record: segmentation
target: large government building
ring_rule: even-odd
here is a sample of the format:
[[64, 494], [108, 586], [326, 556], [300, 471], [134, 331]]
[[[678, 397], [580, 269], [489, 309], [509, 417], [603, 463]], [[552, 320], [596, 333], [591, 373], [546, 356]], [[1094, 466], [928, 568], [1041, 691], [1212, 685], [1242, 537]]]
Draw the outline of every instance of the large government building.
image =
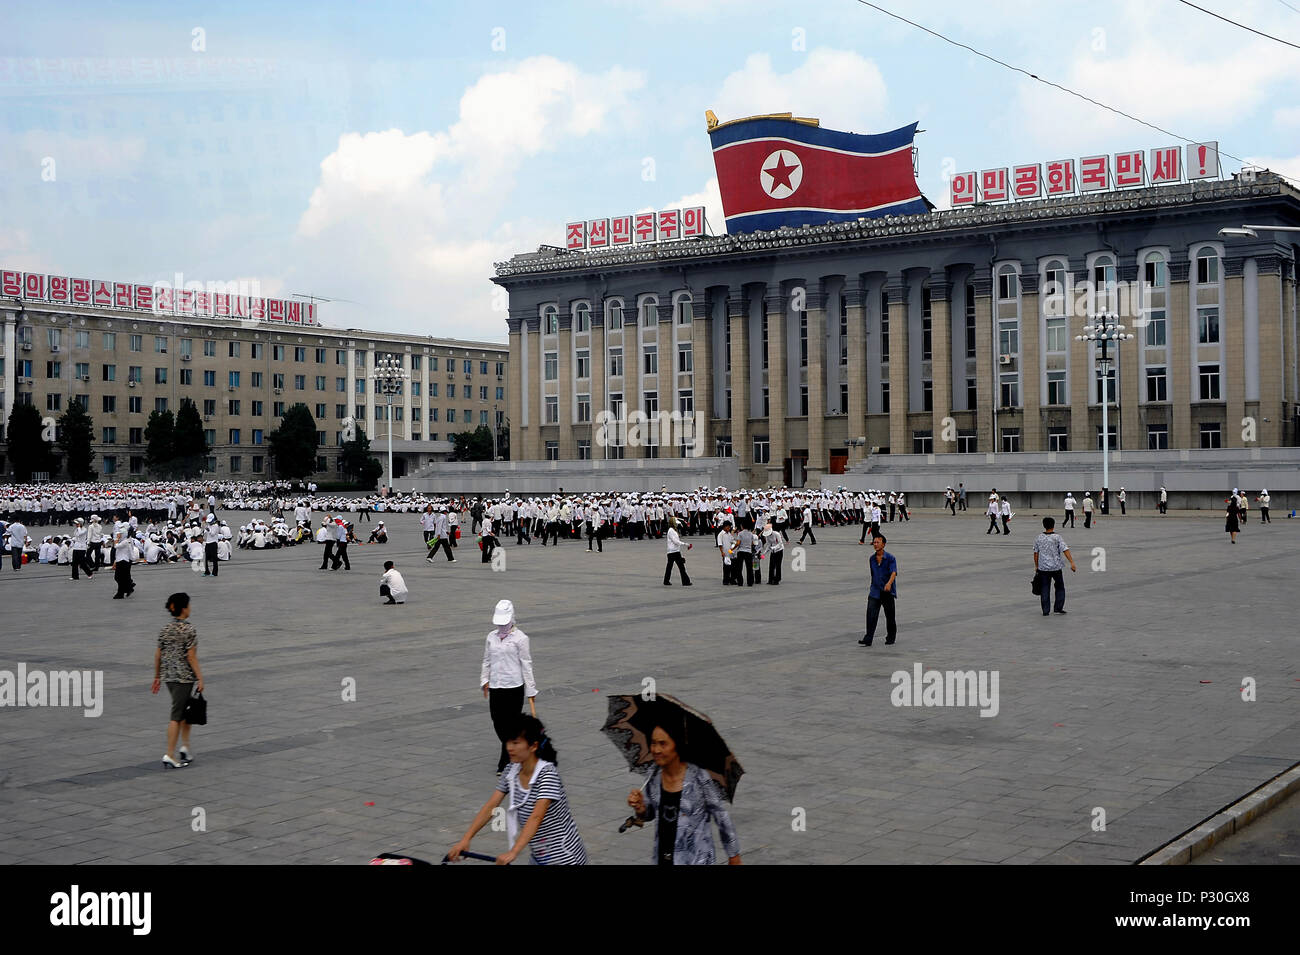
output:
[[71, 305], [0, 296], [0, 407], [0, 477], [6, 473], [4, 429], [14, 404], [30, 404], [55, 419], [75, 400], [82, 401], [93, 418], [96, 436], [94, 465], [103, 480], [127, 480], [146, 474], [144, 431], [151, 411], [178, 410], [181, 399], [191, 399], [202, 414], [209, 447], [205, 478], [251, 480], [275, 476], [266, 440], [287, 408], [302, 402], [313, 412], [318, 428], [317, 480], [339, 480], [339, 453], [345, 421], [351, 417], [372, 441], [372, 453], [386, 464], [389, 429], [387, 397], [376, 393], [375, 363], [388, 356], [400, 361], [409, 378], [391, 403], [395, 479], [450, 453], [454, 433], [489, 426], [506, 449], [508, 352], [499, 344], [307, 325], [155, 314], [146, 310]]
[[[581, 251], [545, 247], [498, 264], [494, 281], [509, 291], [509, 411], [515, 460], [735, 455], [747, 485], [816, 483], [871, 454], [1095, 451], [1103, 440], [1101, 399], [1107, 397], [1111, 448], [1145, 450], [1295, 446], [1300, 440], [1295, 233], [1240, 230], [1241, 225], [1300, 226], [1300, 192], [1272, 173], [828, 224]], [[648, 437], [601, 428], [602, 412], [623, 421], [635, 410], [653, 418], [672, 410], [701, 424], [686, 444], [670, 427]], [[1134, 339], [1110, 345], [1110, 371], [1102, 378], [1099, 345], [1077, 339], [1091, 316], [1116, 313]]]

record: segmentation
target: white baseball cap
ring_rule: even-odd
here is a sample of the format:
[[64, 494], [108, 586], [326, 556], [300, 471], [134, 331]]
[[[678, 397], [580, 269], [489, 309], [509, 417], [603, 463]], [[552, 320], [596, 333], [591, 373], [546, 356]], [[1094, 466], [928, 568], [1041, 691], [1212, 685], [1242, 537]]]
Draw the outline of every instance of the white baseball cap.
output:
[[507, 599], [503, 599], [496, 604], [492, 620], [494, 624], [499, 626], [512, 623], [514, 619], [514, 610], [513, 603]]

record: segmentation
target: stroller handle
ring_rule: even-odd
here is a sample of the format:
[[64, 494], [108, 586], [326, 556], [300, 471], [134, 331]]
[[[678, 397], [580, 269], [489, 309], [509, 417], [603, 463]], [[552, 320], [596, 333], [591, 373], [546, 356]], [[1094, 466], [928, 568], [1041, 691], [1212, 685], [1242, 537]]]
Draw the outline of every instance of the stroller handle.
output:
[[[463, 858], [473, 859], [483, 861], [495, 863], [497, 858], [496, 856], [489, 855], [468, 851], [461, 852]], [[445, 865], [450, 863], [449, 855], [444, 855], [440, 864]]]

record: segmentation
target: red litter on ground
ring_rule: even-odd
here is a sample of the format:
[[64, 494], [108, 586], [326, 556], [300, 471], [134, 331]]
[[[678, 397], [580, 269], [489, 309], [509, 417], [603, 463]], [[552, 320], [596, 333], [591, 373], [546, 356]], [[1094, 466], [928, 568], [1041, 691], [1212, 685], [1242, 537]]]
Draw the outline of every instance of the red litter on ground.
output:
[[1210, 684], [1213, 682], [1209, 680], [1200, 680], [1202, 681], [1198, 681], [1202, 684]]
[[366, 802], [365, 805], [367, 806], [371, 806], [371, 807], [375, 806], [375, 802]]
[[1055, 722], [1054, 727], [1063, 727], [1064, 725], [1065, 724], [1056, 723]]

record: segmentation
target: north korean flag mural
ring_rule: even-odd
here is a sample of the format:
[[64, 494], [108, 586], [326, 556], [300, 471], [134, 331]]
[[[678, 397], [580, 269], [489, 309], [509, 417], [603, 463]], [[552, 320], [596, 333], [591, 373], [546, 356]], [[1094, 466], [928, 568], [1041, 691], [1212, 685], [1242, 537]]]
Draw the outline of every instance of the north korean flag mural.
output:
[[925, 213], [932, 207], [920, 193], [913, 171], [912, 146], [917, 123], [872, 136], [823, 129], [813, 120], [796, 120], [785, 115], [755, 117], [716, 125], [710, 116], [710, 136], [728, 234], [793, 226], [855, 220], [864, 217]]

